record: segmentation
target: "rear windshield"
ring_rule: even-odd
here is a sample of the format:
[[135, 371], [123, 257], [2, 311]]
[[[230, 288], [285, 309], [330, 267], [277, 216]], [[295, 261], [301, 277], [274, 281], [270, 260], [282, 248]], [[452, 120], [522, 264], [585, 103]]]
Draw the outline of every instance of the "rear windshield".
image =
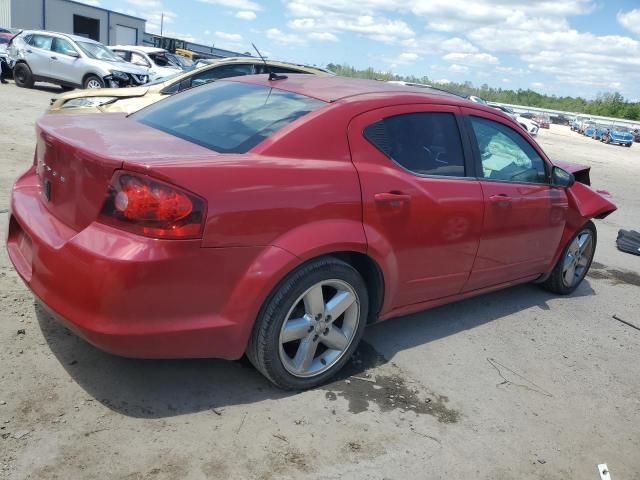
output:
[[220, 153], [246, 153], [274, 133], [304, 115], [324, 105], [321, 101], [293, 93], [258, 85], [232, 82], [216, 82], [200, 86], [172, 96], [132, 115], [131, 119]]

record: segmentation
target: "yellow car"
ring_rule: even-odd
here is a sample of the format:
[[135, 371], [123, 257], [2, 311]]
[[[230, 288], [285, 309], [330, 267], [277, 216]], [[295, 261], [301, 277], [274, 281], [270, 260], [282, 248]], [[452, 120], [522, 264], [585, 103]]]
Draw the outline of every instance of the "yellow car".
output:
[[46, 113], [72, 113], [121, 112], [132, 113], [171, 95], [180, 91], [219, 79], [237, 76], [267, 73], [273, 72], [277, 74], [296, 73], [303, 73], [319, 75], [334, 75], [329, 71], [321, 68], [301, 65], [285, 62], [266, 60], [266, 65], [260, 58], [246, 57], [234, 57], [218, 60], [209, 61], [199, 68], [160, 79], [142, 86], [129, 88], [111, 88], [80, 90], [73, 91], [59, 96], [52, 100]]

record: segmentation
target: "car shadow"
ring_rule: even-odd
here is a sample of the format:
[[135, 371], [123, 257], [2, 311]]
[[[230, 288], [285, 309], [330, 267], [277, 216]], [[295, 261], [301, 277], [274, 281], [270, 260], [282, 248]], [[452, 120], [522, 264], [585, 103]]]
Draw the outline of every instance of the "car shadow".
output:
[[[101, 351], [81, 339], [57, 322], [36, 302], [35, 312], [43, 334], [51, 350], [68, 373], [88, 394], [109, 408], [121, 414], [138, 418], [164, 418], [234, 405], [250, 404], [268, 399], [277, 399], [299, 394], [274, 388], [245, 358], [239, 361], [228, 361], [213, 359], [185, 360], [145, 360], [117, 357]], [[533, 285], [523, 285], [384, 322], [370, 326], [352, 361], [347, 364], [332, 383], [324, 387], [329, 390], [349, 377], [357, 376], [389, 361], [399, 351], [459, 333], [531, 307], [549, 310], [547, 302], [555, 296]], [[585, 280], [571, 297], [587, 296], [595, 293]]]
[[[67, 93], [70, 90], [65, 90], [61, 87], [57, 85], [53, 84], [48, 84], [36, 83], [32, 88], [33, 90], [37, 90], [50, 93], [57, 94]], [[15, 86], [15, 82], [11, 79], [7, 79], [11, 84], [12, 82]]]

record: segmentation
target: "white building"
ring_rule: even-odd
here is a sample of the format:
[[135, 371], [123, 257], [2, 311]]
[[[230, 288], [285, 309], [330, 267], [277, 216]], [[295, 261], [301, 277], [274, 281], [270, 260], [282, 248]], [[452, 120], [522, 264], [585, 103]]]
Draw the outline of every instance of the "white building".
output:
[[147, 20], [84, 4], [71, 0], [0, 0], [0, 27], [9, 27], [19, 29], [30, 29], [54, 31], [84, 36], [108, 45], [133, 45], [142, 44]]

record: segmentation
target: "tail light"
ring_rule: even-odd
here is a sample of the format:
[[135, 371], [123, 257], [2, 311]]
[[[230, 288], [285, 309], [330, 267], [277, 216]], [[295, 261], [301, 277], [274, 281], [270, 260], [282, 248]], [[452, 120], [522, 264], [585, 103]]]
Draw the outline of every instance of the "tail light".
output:
[[201, 238], [206, 210], [204, 200], [191, 193], [172, 185], [143, 175], [118, 170], [113, 176], [100, 216], [100, 222], [149, 237], [168, 239], [184, 239]]

